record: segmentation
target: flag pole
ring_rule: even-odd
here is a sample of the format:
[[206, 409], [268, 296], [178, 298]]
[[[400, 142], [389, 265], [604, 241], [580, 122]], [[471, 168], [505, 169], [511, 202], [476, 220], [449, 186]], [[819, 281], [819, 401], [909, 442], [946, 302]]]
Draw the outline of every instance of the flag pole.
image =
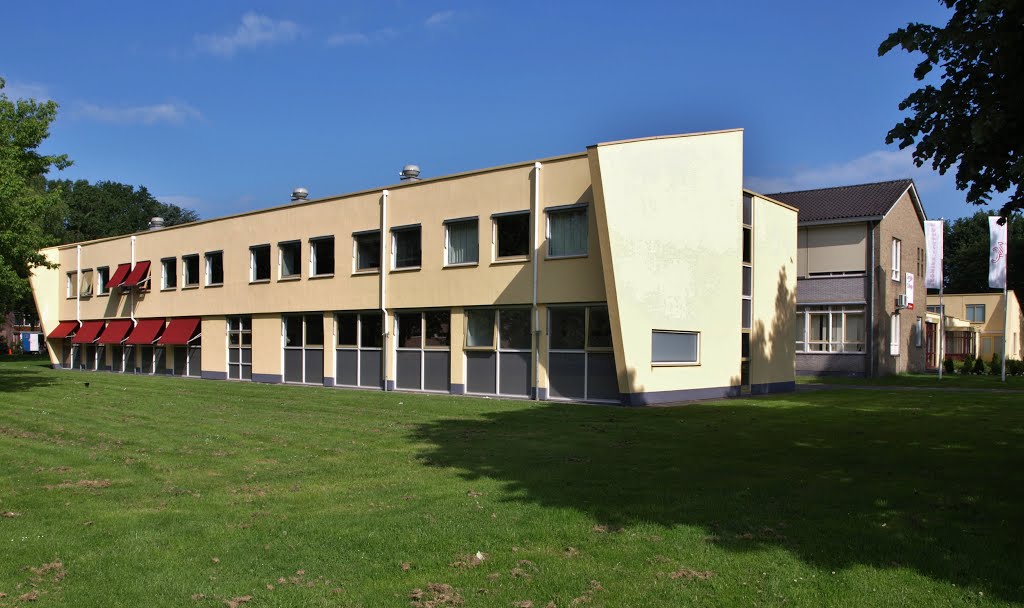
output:
[[1009, 265], [1008, 261], [1010, 226], [1009, 227], [1010, 218], [1007, 214], [1006, 221], [1006, 248], [1005, 262], [1006, 266], [1004, 284], [1004, 320], [1001, 363], [1002, 363], [1001, 380], [1004, 384], [1006, 381], [1006, 359], [1007, 353], [1006, 344], [1006, 340], [1008, 324], [1008, 293]]
[[944, 290], [944, 280], [940, 282], [940, 309], [939, 313], [940, 319], [937, 339], [938, 345], [938, 378], [941, 383], [943, 375], [943, 368], [944, 364], [943, 349], [945, 337]]

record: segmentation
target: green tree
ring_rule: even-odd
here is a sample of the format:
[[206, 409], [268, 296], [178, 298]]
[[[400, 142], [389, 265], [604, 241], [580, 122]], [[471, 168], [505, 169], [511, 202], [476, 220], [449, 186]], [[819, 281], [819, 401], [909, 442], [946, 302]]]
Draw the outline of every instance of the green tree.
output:
[[924, 59], [915, 67], [914, 78], [923, 82], [935, 67], [941, 67], [938, 86], [927, 83], [904, 99], [898, 107], [913, 113], [887, 132], [886, 143], [898, 142], [901, 149], [914, 146], [913, 158], [918, 167], [928, 161], [942, 174], [954, 167], [957, 189], [967, 190], [967, 203], [985, 204], [994, 192], [1009, 193], [1009, 198], [999, 213], [1004, 216], [1024, 207], [1024, 166], [1020, 146], [1024, 138], [1024, 122], [1019, 118], [1024, 91], [1024, 0], [939, 0], [954, 12], [945, 27], [912, 22], [888, 36], [878, 49], [880, 57], [900, 45], [905, 51], [923, 53]]
[[131, 233], [146, 230], [152, 217], [163, 217], [167, 226], [195, 221], [200, 218], [195, 211], [171, 204], [163, 203], [154, 198], [144, 186], [137, 187], [104, 180], [91, 185], [87, 180], [49, 182], [48, 188], [62, 193], [63, 220], [54, 226], [54, 236], [63, 244]]
[[[945, 291], [952, 293], [970, 293], [991, 291], [988, 285], [988, 271], [990, 247], [989, 240], [989, 213], [980, 211], [971, 216], [957, 219], [946, 223], [944, 239], [944, 274], [946, 282]], [[1019, 293], [1024, 292], [1024, 220], [1018, 212], [1010, 217], [1009, 232], [1009, 243], [1007, 276], [1008, 288]]]
[[46, 259], [37, 251], [51, 243], [46, 224], [60, 205], [60, 191], [46, 188], [45, 177], [51, 169], [64, 169], [72, 163], [65, 155], [44, 155], [37, 150], [49, 134], [49, 128], [56, 116], [58, 106], [54, 101], [10, 100], [4, 92], [5, 81], [0, 77], [0, 315], [23, 305], [30, 297], [27, 278], [32, 267], [47, 265]]

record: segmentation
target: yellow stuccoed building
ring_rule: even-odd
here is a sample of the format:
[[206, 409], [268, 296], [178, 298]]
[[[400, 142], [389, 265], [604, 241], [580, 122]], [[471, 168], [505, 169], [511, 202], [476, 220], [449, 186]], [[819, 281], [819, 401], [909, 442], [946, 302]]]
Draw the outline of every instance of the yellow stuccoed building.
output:
[[427, 179], [410, 179], [388, 187], [310, 201], [300, 191], [291, 205], [43, 250], [57, 268], [36, 268], [31, 281], [53, 365], [61, 368], [263, 382], [616, 403], [640, 405], [793, 389], [797, 231], [796, 209], [742, 188], [743, 131], [734, 130], [600, 143], [581, 153]]

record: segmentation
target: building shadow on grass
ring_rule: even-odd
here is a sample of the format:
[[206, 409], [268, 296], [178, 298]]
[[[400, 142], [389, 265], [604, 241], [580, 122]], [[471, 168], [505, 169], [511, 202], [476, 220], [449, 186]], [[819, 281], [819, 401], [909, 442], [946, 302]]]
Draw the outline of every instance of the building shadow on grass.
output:
[[9, 356], [0, 358], [0, 394], [27, 390], [38, 387], [53, 384], [53, 378], [45, 373], [52, 368], [49, 359], [44, 357], [32, 356]]
[[529, 406], [493, 412], [476, 419], [446, 419], [418, 426], [412, 438], [427, 445], [420, 455], [426, 466], [455, 467], [465, 479], [490, 478], [504, 483], [507, 501], [575, 509], [589, 515], [596, 524], [628, 527], [637, 524], [700, 526], [710, 541], [729, 551], [743, 552], [781, 546], [806, 563], [830, 571], [861, 564], [882, 569], [909, 568], [934, 579], [976, 587], [1007, 600], [1024, 601], [1024, 417], [1012, 403], [1013, 397], [887, 393], [866, 395], [861, 391], [819, 391], [673, 408], [636, 410], [561, 404]]

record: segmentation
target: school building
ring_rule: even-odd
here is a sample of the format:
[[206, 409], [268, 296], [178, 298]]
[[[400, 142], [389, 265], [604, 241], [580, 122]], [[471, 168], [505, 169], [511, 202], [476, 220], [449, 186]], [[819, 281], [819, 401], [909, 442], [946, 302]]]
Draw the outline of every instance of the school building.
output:
[[579, 153], [423, 180], [409, 170], [401, 184], [312, 200], [298, 189], [291, 204], [205, 221], [43, 250], [56, 267], [35, 269], [31, 281], [52, 364], [58, 368], [144, 374], [170, 374], [210, 379], [601, 402], [640, 405], [793, 389], [797, 234], [796, 209], [742, 188], [743, 131], [733, 130], [596, 144]]

